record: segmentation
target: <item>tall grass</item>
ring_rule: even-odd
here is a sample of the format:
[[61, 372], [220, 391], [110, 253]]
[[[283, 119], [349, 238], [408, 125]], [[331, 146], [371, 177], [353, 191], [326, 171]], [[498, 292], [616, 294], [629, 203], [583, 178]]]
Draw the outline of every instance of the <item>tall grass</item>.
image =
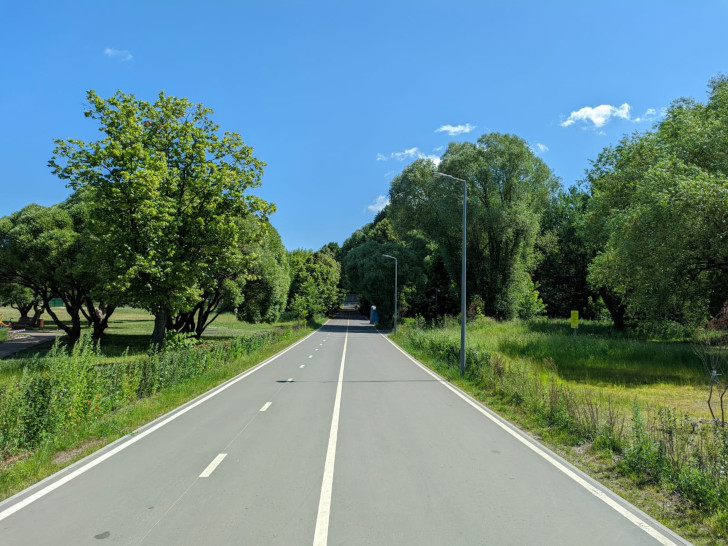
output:
[[[638, 482], [658, 484], [683, 497], [697, 510], [715, 518], [717, 533], [724, 537], [728, 531], [728, 431], [715, 422], [695, 419], [668, 408], [646, 408], [635, 402], [631, 412], [625, 414], [616, 398], [607, 391], [596, 389], [578, 389], [562, 379], [562, 374], [607, 381], [613, 376], [618, 383], [660, 381], [660, 372], [677, 381], [694, 381], [698, 373], [691, 369], [688, 356], [689, 347], [652, 346], [647, 342], [632, 339], [583, 335], [577, 340], [561, 334], [561, 339], [549, 339], [548, 328], [538, 323], [480, 324], [467, 331], [473, 341], [466, 348], [466, 383], [473, 392], [484, 392], [519, 411], [572, 444], [589, 443], [596, 449], [608, 452], [620, 461], [618, 468]], [[418, 355], [445, 377], [453, 380], [459, 377], [459, 339], [451, 329], [425, 329], [411, 322], [403, 325], [396, 338], [406, 349]], [[479, 331], [488, 335], [474, 335]]]
[[161, 352], [120, 359], [110, 364], [86, 335], [69, 351], [57, 344], [47, 356], [34, 358], [21, 367], [19, 378], [8, 381], [0, 387], [0, 457], [6, 459], [20, 452], [32, 450], [45, 440], [126, 406], [169, 387], [220, 368], [230, 361], [292, 336], [292, 329], [288, 328], [254, 333], [219, 342], [186, 347], [171, 348]]

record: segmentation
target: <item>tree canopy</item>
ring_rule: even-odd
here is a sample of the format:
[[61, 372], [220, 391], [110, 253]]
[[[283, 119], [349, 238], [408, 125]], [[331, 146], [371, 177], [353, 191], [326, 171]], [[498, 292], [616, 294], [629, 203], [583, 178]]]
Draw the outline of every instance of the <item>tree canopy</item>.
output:
[[249, 241], [243, 220], [252, 214], [263, 219], [274, 210], [273, 205], [245, 192], [259, 185], [265, 163], [255, 158], [238, 133], [226, 132], [219, 136], [219, 128], [210, 118], [212, 110], [183, 98], [171, 97], [162, 92], [153, 104], [119, 92], [106, 100], [90, 90], [87, 95], [89, 106], [84, 115], [98, 123], [102, 139], [88, 143], [73, 139], [57, 141], [49, 166], [74, 189], [88, 192], [90, 205], [88, 231], [98, 258], [109, 265], [108, 289], [127, 301], [148, 310], [155, 315], [154, 342], [161, 345], [170, 316], [193, 309], [220, 280], [220, 276], [227, 277], [244, 273], [250, 265], [250, 256], [240, 250]]

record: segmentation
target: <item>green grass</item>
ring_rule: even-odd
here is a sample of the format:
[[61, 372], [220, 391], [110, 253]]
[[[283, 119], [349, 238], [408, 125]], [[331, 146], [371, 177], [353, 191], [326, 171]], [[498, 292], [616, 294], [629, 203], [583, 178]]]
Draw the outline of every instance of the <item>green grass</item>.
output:
[[499, 324], [491, 321], [480, 321], [471, 329], [474, 343], [512, 358], [523, 358], [534, 363], [540, 363], [550, 358], [556, 366], [559, 375], [563, 380], [599, 385], [643, 385], [667, 383], [681, 385], [694, 385], [705, 383], [699, 361], [688, 343], [650, 341], [637, 339], [613, 331], [610, 325], [581, 321], [575, 338], [567, 320], [533, 320]]
[[9, 336], [8, 329], [6, 328], [0, 327], [0, 343], [1, 343], [8, 340]]
[[[699, 419], [709, 419], [710, 415], [705, 401], [707, 397], [706, 388], [708, 379], [697, 356], [693, 352], [691, 344], [686, 342], [652, 341], [614, 331], [610, 324], [586, 321], [581, 321], [575, 339], [568, 320], [540, 319], [529, 321], [498, 322], [488, 319], [480, 319], [468, 325], [466, 334], [467, 346], [482, 351], [499, 354], [514, 361], [523, 361], [535, 367], [549, 372], [554, 371], [562, 381], [580, 392], [596, 392], [612, 396], [624, 414], [629, 414], [635, 399], [648, 406], [666, 405]], [[445, 339], [459, 343], [460, 327], [454, 322], [442, 328], [429, 330], [427, 334], [435, 339]]]

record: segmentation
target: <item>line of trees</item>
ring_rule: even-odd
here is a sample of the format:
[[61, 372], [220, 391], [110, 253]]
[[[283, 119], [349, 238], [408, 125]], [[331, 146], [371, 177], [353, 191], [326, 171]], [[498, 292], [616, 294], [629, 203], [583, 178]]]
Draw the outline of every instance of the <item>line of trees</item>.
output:
[[407, 166], [390, 184], [390, 203], [371, 223], [356, 231], [341, 247], [346, 289], [360, 293], [366, 306], [375, 303], [385, 321], [391, 321], [393, 309], [392, 286], [393, 264], [380, 256], [387, 253], [399, 259], [399, 309], [402, 315], [420, 315], [427, 318], [456, 313], [459, 305], [462, 188], [455, 182], [431, 175], [434, 169], [468, 181], [467, 257], [468, 313], [489, 315], [498, 319], [525, 318], [543, 314], [561, 318], [578, 309], [585, 318], [611, 317], [617, 329], [624, 329], [630, 321], [671, 321], [690, 326], [701, 325], [720, 312], [728, 298], [728, 78], [719, 75], [710, 82], [708, 100], [703, 104], [687, 98], [675, 101], [651, 131], [624, 136], [617, 145], [605, 147], [576, 186], [565, 189], [542, 160], [518, 136], [496, 133], [484, 134], [476, 142], [451, 143], [438, 165], [424, 158]]
[[[103, 137], [96, 141], [58, 140], [48, 166], [75, 191], [65, 202], [49, 207], [30, 205], [0, 220], [0, 303], [11, 304], [25, 317], [46, 311], [73, 344], [80, 336], [84, 321], [92, 326], [95, 340], [103, 334], [116, 307], [127, 304], [147, 310], [156, 317], [151, 342], [160, 347], [168, 330], [200, 336], [222, 311], [239, 308], [239, 318], [254, 321], [276, 321], [288, 306], [302, 317], [332, 310], [341, 271], [337, 261], [326, 261], [327, 248], [297, 261], [297, 253], [287, 253], [275, 228], [268, 221], [276, 207], [247, 191], [260, 185], [264, 165], [236, 132], [221, 133], [210, 117], [210, 108], [161, 93], [153, 104], [120, 92], [105, 100], [89, 90], [86, 116], [97, 122]], [[71, 322], [61, 320], [49, 303], [51, 298], [61, 298]], [[292, 282], [301, 290], [291, 292]]]

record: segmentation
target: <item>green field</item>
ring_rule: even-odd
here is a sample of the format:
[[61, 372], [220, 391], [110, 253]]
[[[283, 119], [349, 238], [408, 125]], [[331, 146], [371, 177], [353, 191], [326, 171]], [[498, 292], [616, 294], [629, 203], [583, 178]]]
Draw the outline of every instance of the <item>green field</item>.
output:
[[[468, 347], [502, 355], [512, 361], [523, 361], [538, 369], [555, 373], [562, 382], [574, 390], [612, 396], [625, 413], [630, 413], [635, 399], [648, 407], [668, 406], [697, 419], [709, 419], [710, 415], [706, 403], [708, 377], [689, 342], [653, 341], [614, 331], [610, 324], [582, 320], [575, 338], [568, 320], [548, 319], [502, 322], [482, 319], [468, 325], [466, 338]], [[429, 330], [428, 335], [458, 343], [460, 336], [459, 324], [454, 323], [444, 328]]]

